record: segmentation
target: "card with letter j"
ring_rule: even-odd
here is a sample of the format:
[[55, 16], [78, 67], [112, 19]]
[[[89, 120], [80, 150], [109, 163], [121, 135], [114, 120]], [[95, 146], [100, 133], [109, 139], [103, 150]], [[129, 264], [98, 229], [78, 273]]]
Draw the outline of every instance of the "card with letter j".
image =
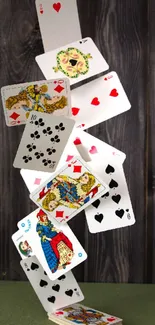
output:
[[80, 40], [70, 44], [64, 46], [49, 52], [47, 52], [36, 57], [36, 61], [38, 64], [44, 75], [47, 80], [53, 78], [61, 78], [68, 77], [71, 85], [96, 75], [109, 69], [109, 67], [107, 63], [100, 52], [91, 38], [87, 37], [87, 38]]
[[53, 218], [59, 222], [64, 223], [68, 221], [88, 206], [98, 198], [108, 192], [108, 187], [93, 171], [88, 168], [86, 163], [80, 157], [76, 157], [70, 161], [58, 171], [54, 174], [44, 183], [39, 186], [35, 191], [30, 194], [30, 198], [50, 217], [48, 218]]
[[70, 86], [68, 78], [60, 78], [62, 79], [57, 79], [46, 81], [45, 80], [6, 86], [2, 87], [1, 90], [2, 100], [5, 118], [7, 126], [18, 126], [22, 124], [26, 124], [28, 118], [31, 111], [36, 112], [36, 111], [40, 112], [54, 115], [59, 116], [71, 116], [70, 108], [71, 104], [70, 95]]

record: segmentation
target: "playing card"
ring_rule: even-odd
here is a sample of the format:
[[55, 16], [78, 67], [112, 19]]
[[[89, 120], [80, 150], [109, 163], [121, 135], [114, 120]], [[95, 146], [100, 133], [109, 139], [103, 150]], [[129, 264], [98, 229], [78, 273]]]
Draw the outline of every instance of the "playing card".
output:
[[61, 225], [57, 223], [54, 219], [50, 221], [46, 213], [39, 209], [37, 209], [29, 215], [23, 219], [18, 222], [18, 228], [26, 234], [28, 242], [32, 248], [34, 254], [38, 259], [43, 268], [46, 272], [49, 278], [53, 281], [79, 264], [84, 261], [87, 257], [86, 253], [77, 239], [68, 225]]
[[45, 310], [49, 313], [55, 310], [76, 302], [83, 301], [84, 297], [71, 271], [60, 277], [55, 281], [51, 281], [46, 274], [46, 273], [37, 259], [36, 256], [34, 256], [20, 262], [21, 266], [23, 269], [39, 299]]
[[72, 111], [72, 117], [76, 122], [76, 126], [84, 130], [95, 125], [126, 111], [130, 109], [131, 105], [129, 101], [121, 83], [116, 72], [111, 72], [106, 75], [94, 80], [71, 91]]
[[1, 93], [4, 112], [7, 126], [17, 126], [22, 124], [26, 124], [28, 116], [31, 111], [36, 111], [50, 114], [60, 116], [71, 116], [71, 111], [70, 86], [69, 81], [66, 77], [62, 79], [56, 79], [45, 81], [45, 80], [6, 86], [1, 88]]
[[78, 133], [77, 130], [76, 128], [72, 134], [72, 140], [77, 150], [80, 154], [83, 159], [87, 162], [92, 161], [95, 159], [99, 158], [99, 160], [102, 154], [102, 157], [112, 156], [122, 164], [123, 164], [124, 161], [126, 157], [125, 153], [124, 153], [113, 147], [95, 137], [88, 133], [84, 131], [78, 129]]
[[44, 114], [39, 112], [31, 112], [29, 117], [15, 158], [13, 166], [17, 168], [24, 168], [34, 170], [44, 171], [49, 172], [53, 172], [56, 168], [66, 145], [74, 126], [74, 121], [63, 117], [53, 116], [48, 114]]
[[121, 325], [122, 323], [122, 319], [116, 317], [102, 312], [95, 309], [78, 304], [74, 304], [64, 308], [57, 310], [53, 313], [48, 313], [49, 319], [59, 324], [75, 324], [94, 325], [106, 325], [113, 324]]
[[117, 162], [114, 158], [108, 159], [105, 156], [103, 160], [101, 155], [101, 158], [88, 163], [88, 165], [98, 171], [99, 176], [109, 185], [109, 192], [107, 193], [87, 207], [85, 211], [87, 221], [89, 229], [91, 233], [96, 233], [113, 229], [120, 228], [133, 225], [135, 223], [135, 219], [130, 198], [126, 181], [122, 165]]
[[41, 0], [43, 1], [36, 0], [36, 6], [38, 17], [41, 34], [44, 48], [45, 52], [58, 48], [74, 41], [82, 38], [81, 33], [79, 20], [77, 7], [76, 0], [62, 0], [59, 2], [52, 0]]
[[28, 242], [25, 234], [20, 230], [19, 230], [12, 235], [12, 239], [19, 253], [22, 258], [23, 259], [24, 259], [33, 255], [33, 252], [31, 247]]
[[59, 222], [64, 223], [68, 221], [98, 198], [107, 192], [109, 188], [95, 173], [90, 170], [81, 158], [75, 157], [75, 159], [72, 159], [69, 163], [65, 165], [44, 183], [39, 186], [34, 192], [30, 194], [30, 198], [42, 209], [48, 214], [49, 218], [54, 218]]
[[62, 78], [66, 76], [70, 79], [70, 84], [72, 85], [80, 81], [87, 79], [100, 73], [108, 69], [109, 67], [107, 63], [91, 38], [87, 38], [83, 39], [59, 48], [36, 57], [36, 60], [46, 79], [54, 78], [59, 77], [57, 78]]

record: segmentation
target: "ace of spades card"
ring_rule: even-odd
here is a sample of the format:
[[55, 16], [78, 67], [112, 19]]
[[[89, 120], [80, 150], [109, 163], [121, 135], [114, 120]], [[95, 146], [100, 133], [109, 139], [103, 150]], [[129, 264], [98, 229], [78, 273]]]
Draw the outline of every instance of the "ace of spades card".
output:
[[71, 271], [68, 272], [60, 277], [54, 281], [50, 280], [47, 275], [43, 268], [36, 257], [37, 256], [33, 256], [21, 261], [20, 263], [22, 268], [31, 284], [42, 305], [46, 312], [50, 313], [58, 309], [69, 305], [75, 303], [82, 301], [84, 298], [80, 288], [77, 283]]
[[88, 163], [88, 165], [98, 171], [99, 175], [105, 180], [109, 187], [109, 192], [108, 192], [89, 206], [85, 210], [86, 217], [89, 229], [91, 233], [96, 233], [105, 231], [124, 227], [133, 225], [135, 223], [135, 219], [130, 198], [126, 181], [122, 165], [112, 157], [107, 157], [103, 159], [100, 156], [100, 159], [94, 160]]
[[53, 116], [44, 113], [36, 112], [35, 113], [31, 112], [24, 130], [22, 138], [15, 158], [13, 166], [17, 168], [21, 168], [46, 172], [51, 172], [55, 171], [66, 145], [74, 126], [75, 121], [63, 117]]
[[18, 227], [26, 236], [30, 246], [32, 247], [33, 254], [35, 255], [50, 279], [53, 281], [65, 273], [69, 271], [77, 265], [84, 261], [87, 257], [86, 253], [77, 239], [68, 225], [61, 225], [54, 220], [50, 220], [47, 215], [43, 210], [37, 209], [23, 219], [18, 222]]
[[82, 159], [78, 157], [74, 157], [69, 163], [64, 166], [36, 189], [35, 191], [30, 194], [30, 198], [43, 210], [47, 213], [49, 217], [55, 219], [62, 224], [67, 222], [85, 208], [102, 195], [103, 195], [108, 191], [108, 187], [92, 170], [88, 168], [86, 163]]
[[38, 64], [44, 75], [47, 80], [53, 78], [61, 78], [68, 77], [70, 81], [70, 86], [78, 82], [82, 81], [98, 74], [104, 71], [108, 70], [109, 67], [107, 63], [91, 38], [87, 37], [87, 38], [71, 43], [59, 48], [49, 52], [47, 52], [36, 57], [36, 61]]

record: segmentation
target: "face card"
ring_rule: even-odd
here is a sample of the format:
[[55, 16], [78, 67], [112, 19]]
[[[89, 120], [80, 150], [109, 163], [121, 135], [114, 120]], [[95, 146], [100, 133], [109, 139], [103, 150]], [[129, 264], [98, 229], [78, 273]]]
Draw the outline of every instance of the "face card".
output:
[[87, 166], [82, 159], [76, 157], [58, 171], [43, 184], [40, 185], [34, 192], [30, 194], [30, 198], [42, 209], [48, 214], [49, 218], [53, 218], [59, 222], [64, 223], [68, 222], [72, 218], [98, 198], [103, 195], [109, 190], [108, 186], [95, 175]]
[[38, 209], [23, 219], [18, 222], [18, 226], [21, 231], [26, 234], [28, 241], [32, 248], [34, 254], [38, 259], [43, 268], [46, 272], [49, 278], [53, 281], [79, 264], [84, 261], [87, 257], [86, 253], [77, 239], [68, 225], [59, 225], [55, 220], [50, 221], [47, 215], [42, 210]]
[[74, 121], [63, 117], [58, 117], [45, 114], [38, 112], [35, 113], [31, 112], [29, 117], [15, 158], [13, 166], [17, 168], [23, 168], [48, 172], [53, 172], [56, 168], [72, 131], [74, 126]]
[[107, 63], [90, 37], [83, 39], [78, 41], [64, 46], [58, 49], [43, 54], [36, 57], [36, 60], [46, 79], [55, 78], [62, 78], [66, 76], [69, 78], [71, 85], [81, 81], [87, 79], [104, 71], [108, 69], [109, 67]]
[[17, 232], [12, 235], [12, 240], [17, 249], [19, 253], [23, 260], [24, 259], [28, 257], [33, 256], [33, 252], [31, 247], [28, 242], [25, 234], [20, 230], [17, 231]]
[[[82, 38], [81, 33], [79, 20], [77, 7], [76, 0], [61, 0], [59, 3], [54, 0], [41, 0], [43, 1], [36, 0], [36, 6], [38, 17], [41, 34], [44, 48], [45, 52], [50, 51], [75, 41]], [[51, 36], [52, 33], [52, 38]]]
[[72, 117], [76, 122], [76, 127], [83, 129], [83, 130], [93, 126], [111, 118], [130, 109], [131, 105], [129, 101], [121, 83], [116, 72], [111, 72], [106, 75], [94, 80], [71, 91], [72, 109]]
[[28, 118], [31, 111], [36, 112], [36, 111], [40, 112], [54, 115], [59, 116], [71, 116], [71, 111], [70, 86], [69, 81], [66, 77], [62, 79], [55, 79], [47, 81], [38, 81], [7, 86], [1, 88], [2, 102], [7, 126], [17, 126], [22, 124], [26, 124]]
[[37, 259], [34, 255], [33, 257], [28, 258], [20, 262], [21, 266], [32, 286], [45, 310], [49, 313], [55, 310], [76, 302], [83, 301], [84, 297], [71, 271], [60, 277], [56, 281], [51, 281], [46, 274], [46, 273]]
[[121, 325], [122, 323], [122, 319], [116, 317], [88, 307], [79, 304], [76, 304], [69, 306], [66, 308], [62, 308], [58, 310], [51, 314], [47, 314], [49, 315], [49, 319], [59, 324], [74, 324], [93, 325], [106, 325], [113, 324]]
[[135, 219], [125, 177], [122, 165], [115, 160], [109, 159], [103, 159], [101, 157], [95, 161], [88, 163], [91, 167], [99, 171], [99, 175], [104, 179], [109, 186], [109, 192], [104, 195], [99, 199], [92, 203], [85, 211], [87, 221], [89, 229], [91, 233], [96, 233], [105, 231], [124, 227], [133, 225], [135, 223]]

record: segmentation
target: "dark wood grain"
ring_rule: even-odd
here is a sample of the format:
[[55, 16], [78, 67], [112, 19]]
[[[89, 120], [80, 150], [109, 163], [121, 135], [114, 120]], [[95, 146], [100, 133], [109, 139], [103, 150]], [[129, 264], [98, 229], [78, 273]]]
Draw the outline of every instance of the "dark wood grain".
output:
[[[134, 226], [95, 235], [89, 233], [83, 213], [70, 222], [71, 227], [88, 253], [87, 261], [74, 269], [74, 273], [79, 281], [120, 282], [141, 282], [154, 281], [155, 255], [154, 251], [155, 231], [153, 216], [155, 200], [154, 187], [149, 181], [153, 179], [155, 167], [154, 130], [154, 91], [155, 63], [154, 59], [155, 47], [154, 33], [155, 27], [154, 19], [155, 7], [153, 0], [97, 0], [93, 1], [87, 0], [78, 0], [78, 5], [82, 36], [91, 36], [110, 65], [110, 69], [117, 72], [122, 82], [132, 104], [131, 110], [90, 129], [89, 133], [125, 152], [127, 156], [124, 167], [135, 214], [137, 221]], [[41, 37], [35, 7], [35, 2], [31, 0], [0, 0], [0, 86], [17, 83], [42, 79], [42, 75], [35, 61], [35, 56], [43, 52]], [[0, 180], [0, 279], [26, 279], [19, 265], [20, 258], [11, 241], [11, 234], [16, 231], [16, 225], [18, 221], [32, 211], [34, 207], [30, 201], [27, 190], [18, 171], [11, 166], [23, 131], [23, 127], [10, 128], [6, 127], [1, 104], [0, 133], [0, 155], [1, 159]], [[152, 92], [147, 90], [150, 82]], [[150, 69], [148, 74], [148, 64]]]

